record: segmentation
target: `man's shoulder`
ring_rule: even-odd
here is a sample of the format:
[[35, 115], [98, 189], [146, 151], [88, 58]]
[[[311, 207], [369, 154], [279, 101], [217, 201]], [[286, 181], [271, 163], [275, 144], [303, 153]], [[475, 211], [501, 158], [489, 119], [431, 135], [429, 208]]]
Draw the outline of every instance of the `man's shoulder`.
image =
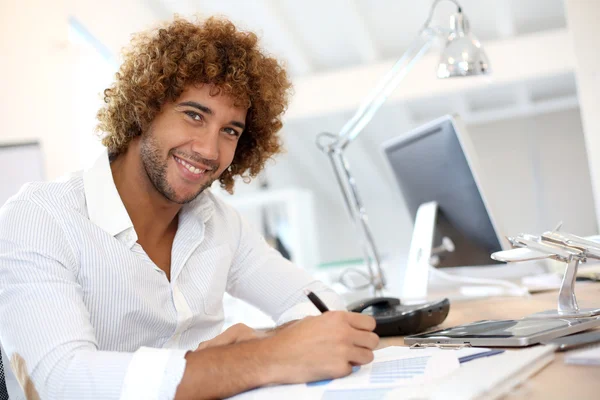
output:
[[6, 205], [15, 202], [25, 202], [32, 203], [45, 208], [50, 206], [54, 209], [69, 208], [79, 208], [85, 205], [85, 197], [83, 185], [83, 178], [79, 175], [75, 175], [53, 181], [45, 182], [31, 182], [24, 184], [17, 193], [7, 200]]
[[215, 194], [212, 190], [207, 190], [203, 194], [205, 197], [203, 202], [198, 206], [202, 207], [206, 207], [210, 213], [215, 214], [222, 218], [230, 218], [234, 216], [238, 213], [236, 209], [223, 198], [223, 196]]

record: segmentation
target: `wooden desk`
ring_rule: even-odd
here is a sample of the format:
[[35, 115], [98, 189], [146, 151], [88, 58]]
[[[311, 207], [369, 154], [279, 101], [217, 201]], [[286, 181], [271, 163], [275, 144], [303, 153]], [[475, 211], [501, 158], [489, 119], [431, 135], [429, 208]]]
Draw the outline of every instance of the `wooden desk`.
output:
[[[592, 366], [580, 366], [568, 365], [564, 363], [564, 353], [558, 352], [554, 361], [511, 393], [507, 398], [532, 400], [537, 399], [600, 399], [600, 367]], [[478, 320], [491, 319], [517, 319], [533, 313], [557, 307], [558, 291], [552, 291], [533, 295], [528, 298], [496, 298], [452, 303], [449, 315], [444, 323], [439, 327], [446, 328]], [[577, 282], [576, 291], [579, 307], [600, 307], [600, 283]], [[394, 345], [399, 346], [404, 346], [403, 337], [381, 338], [380, 348]]]

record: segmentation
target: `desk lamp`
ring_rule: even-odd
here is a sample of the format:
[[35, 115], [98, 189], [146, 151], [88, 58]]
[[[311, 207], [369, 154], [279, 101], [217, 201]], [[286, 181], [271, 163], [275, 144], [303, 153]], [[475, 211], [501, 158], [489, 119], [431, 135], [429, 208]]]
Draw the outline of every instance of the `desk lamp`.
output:
[[456, 4], [457, 10], [450, 18], [450, 27], [446, 28], [430, 25], [434, 11], [441, 0], [435, 0], [432, 5], [428, 17], [418, 35], [405, 52], [362, 103], [354, 114], [337, 135], [326, 132], [317, 135], [317, 145], [329, 158], [334, 170], [337, 182], [342, 192], [345, 203], [358, 232], [362, 250], [369, 272], [369, 284], [354, 289], [371, 287], [375, 296], [381, 296], [387, 284], [381, 266], [381, 261], [369, 227], [367, 214], [361, 200], [347, 160], [344, 155], [345, 148], [358, 136], [387, 98], [416, 63], [429, 49], [436, 40], [445, 37], [446, 43], [441, 56], [437, 71], [438, 78], [445, 78], [484, 75], [490, 72], [489, 62], [479, 42], [470, 31], [468, 20], [458, 2], [454, 0], [446, 0]]

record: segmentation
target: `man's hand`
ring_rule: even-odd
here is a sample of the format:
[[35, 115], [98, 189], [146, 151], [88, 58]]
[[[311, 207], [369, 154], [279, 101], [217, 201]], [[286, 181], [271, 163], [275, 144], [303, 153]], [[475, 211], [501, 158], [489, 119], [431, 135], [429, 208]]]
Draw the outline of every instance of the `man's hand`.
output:
[[201, 351], [187, 352], [186, 357], [186, 370], [177, 390], [176, 399], [207, 399], [229, 397], [246, 390], [260, 386], [277, 383], [299, 383], [345, 376], [351, 372], [352, 366], [365, 364], [373, 361], [373, 349], [378, 345], [379, 337], [371, 331], [375, 328], [375, 320], [369, 316], [352, 312], [330, 311], [316, 317], [308, 317], [275, 330], [258, 340], [265, 333], [255, 331], [242, 324], [234, 326], [215, 338], [200, 345]]
[[268, 333], [255, 330], [242, 323], [239, 323], [232, 326], [214, 338], [207, 341], [203, 342], [197, 347], [196, 351], [218, 346], [223, 346], [261, 338], [268, 336]]
[[367, 364], [373, 360], [373, 351], [379, 343], [379, 337], [371, 331], [375, 328], [375, 320], [371, 317], [363, 314], [340, 311], [332, 311], [316, 317], [308, 317], [280, 330], [271, 337], [264, 339], [265, 345], [268, 341], [274, 383], [299, 383], [323, 379], [341, 377], [349, 374], [352, 370], [352, 366]]

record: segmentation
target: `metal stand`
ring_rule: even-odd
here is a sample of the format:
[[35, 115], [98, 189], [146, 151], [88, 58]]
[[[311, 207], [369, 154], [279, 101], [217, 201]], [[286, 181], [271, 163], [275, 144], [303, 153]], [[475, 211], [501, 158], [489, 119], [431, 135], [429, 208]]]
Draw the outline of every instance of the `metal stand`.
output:
[[[438, 280], [453, 284], [497, 287], [503, 290], [502, 295], [524, 295], [523, 289], [517, 285], [500, 279], [467, 277], [451, 274], [437, 267], [442, 265], [459, 267], [469, 265], [480, 265], [491, 264], [488, 251], [472, 243], [450, 224], [439, 207], [437, 202], [432, 201], [422, 204], [417, 211], [415, 221], [407, 265], [405, 273], [401, 295], [402, 299], [426, 299], [429, 293], [429, 281], [432, 276]], [[441, 245], [435, 246], [435, 241], [441, 240]]]
[[600, 308], [596, 309], [590, 308], [580, 309], [577, 302], [575, 291], [576, 276], [580, 260], [576, 258], [574, 258], [567, 263], [559, 294], [557, 309], [553, 310], [548, 310], [533, 314], [527, 318], [538, 318], [542, 319], [549, 318], [586, 318], [600, 315]]
[[549, 258], [567, 263], [559, 294], [557, 309], [548, 310], [530, 315], [528, 318], [546, 319], [551, 318], [587, 318], [600, 315], [600, 308], [595, 308], [580, 309], [576, 300], [575, 289], [576, 278], [578, 267], [581, 262], [586, 262], [588, 258], [600, 259], [600, 244], [568, 233], [559, 232], [557, 227], [556, 231], [546, 232], [539, 237], [526, 234], [521, 234], [513, 238], [508, 238], [510, 242], [516, 249], [495, 253], [491, 256], [498, 261], [515, 262]]

